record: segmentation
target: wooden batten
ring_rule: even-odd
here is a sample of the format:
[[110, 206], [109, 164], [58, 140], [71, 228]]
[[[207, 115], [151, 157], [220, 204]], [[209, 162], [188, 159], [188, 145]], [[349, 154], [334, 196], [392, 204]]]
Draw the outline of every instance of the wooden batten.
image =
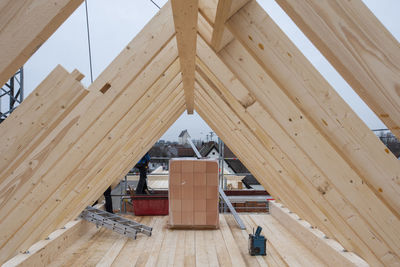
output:
[[7, 81], [58, 28], [75, 10], [84, 0], [57, 0], [53, 1], [39, 0], [28, 0], [24, 1], [6, 0], [0, 4], [0, 38], [2, 41], [0, 47], [0, 86], [3, 86]]

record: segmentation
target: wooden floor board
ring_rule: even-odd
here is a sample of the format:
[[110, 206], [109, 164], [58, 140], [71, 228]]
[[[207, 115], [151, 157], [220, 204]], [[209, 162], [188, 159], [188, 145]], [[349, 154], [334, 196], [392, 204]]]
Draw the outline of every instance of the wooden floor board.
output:
[[[150, 237], [143, 235], [138, 234], [137, 240], [129, 239], [122, 250], [113, 263], [112, 266], [116, 267], [121, 266], [131, 266], [135, 265], [138, 259], [141, 255], [146, 243]], [[141, 217], [134, 218], [134, 220], [141, 223], [149, 226], [153, 228], [156, 221], [157, 221], [156, 217], [151, 217], [147, 216], [140, 219]]]
[[[214, 230], [179, 230], [167, 228], [168, 216], [159, 216], [129, 217], [153, 228], [153, 232], [151, 237], [139, 234], [136, 240], [128, 239], [114, 232], [102, 228], [97, 230], [95, 225], [79, 240], [73, 244], [61, 254], [48, 266], [178, 266], [324, 266], [318, 258], [273, 218], [268, 214], [240, 214], [246, 226], [247, 230], [240, 230], [231, 214], [220, 214], [220, 229]], [[267, 249], [267, 256], [250, 256], [248, 252], [248, 236], [258, 224], [263, 227], [263, 234], [268, 238]]]
[[232, 266], [232, 259], [231, 259], [227, 248], [224, 241], [221, 231], [216, 231], [215, 235], [214, 236], [214, 242], [216, 249], [218, 260], [220, 266]]
[[152, 235], [153, 243], [152, 247], [150, 251], [150, 254], [147, 261], [145, 266], [155, 266], [159, 258], [162, 246], [164, 241], [166, 237], [167, 229], [166, 222], [167, 224], [167, 217], [163, 217], [161, 221], [163, 221], [162, 222], [161, 226], [157, 229], [161, 229], [161, 231], [156, 231], [153, 236], [153, 232]]
[[[241, 255], [247, 266], [260, 266], [259, 262], [257, 261], [256, 257], [252, 257], [248, 252], [248, 244], [240, 241], [249, 237], [246, 231], [247, 230], [240, 230], [233, 216], [225, 216], [226, 222], [227, 222], [235, 241], [235, 242], [238, 246]], [[246, 232], [246, 236], [243, 236], [242, 231]]]
[[111, 266], [111, 265], [119, 254], [122, 249], [125, 245], [128, 239], [127, 237], [123, 237], [116, 240], [115, 241], [111, 247], [104, 255], [101, 259], [96, 265], [98, 267], [106, 267]]
[[271, 216], [250, 215], [251, 219], [257, 224], [263, 227], [263, 231], [266, 236], [271, 240], [271, 242], [285, 260], [289, 266], [325, 266], [325, 264], [309, 250], [304, 246], [292, 235]]
[[185, 243], [184, 260], [184, 266], [195, 266], [196, 262], [195, 240], [195, 231], [193, 230], [187, 230], [189, 231], [185, 231], [185, 237], [184, 241]]
[[240, 250], [232, 235], [232, 234], [231, 230], [226, 222], [225, 216], [220, 216], [220, 229], [222, 234], [229, 254], [232, 260], [232, 266], [245, 266], [245, 262], [240, 252]]
[[220, 266], [219, 261], [218, 263], [218, 258], [215, 244], [216, 242], [214, 238], [214, 231], [204, 231], [204, 239], [207, 245], [206, 247], [208, 260], [209, 260], [209, 265], [213, 267], [216, 266]]
[[177, 239], [176, 250], [175, 252], [173, 266], [178, 266], [176, 267], [184, 266], [184, 252], [185, 248], [184, 244], [185, 232], [183, 231], [177, 231]]
[[158, 259], [156, 266], [172, 266], [174, 261], [175, 252], [177, 239], [177, 235], [175, 231], [175, 230], [170, 229], [166, 229], [165, 232], [165, 237], [163, 240]]
[[[151, 237], [147, 239], [144, 245], [144, 248], [140, 251], [138, 251], [140, 255], [139, 256], [136, 263], [136, 266], [146, 266], [147, 263], [149, 259], [154, 257], [155, 256], [150, 254], [153, 249], [153, 247], [160, 238], [162, 238], [162, 231], [153, 231]], [[156, 221], [154, 224], [153, 229], [161, 229], [164, 227], [163, 220], [164, 222], [164, 217], [155, 217]]]
[[[280, 255], [277, 251], [271, 244], [272, 243], [267, 241], [267, 256], [265, 257], [261, 256], [257, 256], [256, 258], [260, 258], [264, 260], [268, 266], [288, 266], [287, 264]], [[251, 233], [256, 229], [257, 225], [253, 222], [249, 216], [242, 216], [242, 217], [247, 229], [246, 228], [247, 233]]]
[[205, 241], [204, 237], [204, 233], [206, 230], [204, 231], [196, 231], [195, 234], [195, 241], [196, 261], [196, 266], [210, 266], [210, 264], [207, 256], [207, 252], [206, 248], [207, 244]]

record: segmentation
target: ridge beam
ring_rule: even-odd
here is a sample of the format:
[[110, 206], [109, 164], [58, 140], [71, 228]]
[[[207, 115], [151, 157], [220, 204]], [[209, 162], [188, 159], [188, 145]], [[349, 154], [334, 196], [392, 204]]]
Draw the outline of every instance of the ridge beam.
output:
[[188, 114], [193, 114], [194, 106], [194, 93], [195, 71], [195, 61], [197, 37], [198, 2], [198, 0], [171, 0], [174, 24], [175, 26], [178, 50], [180, 60], [183, 84], [185, 97], [186, 107]]

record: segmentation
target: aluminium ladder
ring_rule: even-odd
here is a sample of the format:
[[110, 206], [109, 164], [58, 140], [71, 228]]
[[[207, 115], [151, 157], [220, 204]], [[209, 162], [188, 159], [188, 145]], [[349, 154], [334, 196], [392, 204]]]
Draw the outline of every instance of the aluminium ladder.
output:
[[95, 223], [97, 227], [103, 226], [104, 227], [112, 230], [118, 233], [134, 239], [136, 239], [137, 233], [142, 233], [148, 235], [146, 236], [151, 236], [152, 232], [152, 227], [147, 226], [117, 215], [101, 210], [95, 208], [90, 206], [88, 206], [80, 215], [80, 217], [90, 222]]

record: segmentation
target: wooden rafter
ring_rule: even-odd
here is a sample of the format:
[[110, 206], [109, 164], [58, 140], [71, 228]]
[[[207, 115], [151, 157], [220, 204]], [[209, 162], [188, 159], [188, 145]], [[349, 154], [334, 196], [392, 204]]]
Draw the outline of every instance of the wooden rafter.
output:
[[[311, 121], [330, 141], [335, 148], [365, 181], [379, 198], [383, 200], [396, 216], [400, 217], [400, 187], [392, 178], [400, 174], [400, 167], [396, 159], [327, 82], [256, 2], [251, 2], [229, 20], [228, 26], [234, 34], [237, 39], [241, 42], [269, 76], [279, 84], [282, 89]], [[279, 48], [275, 45], [278, 40], [280, 44]], [[283, 48], [287, 53], [281, 53]]]
[[[0, 177], [3, 177], [2, 182], [8, 176], [17, 168], [18, 164], [26, 158], [34, 147], [43, 140], [54, 127], [87, 95], [88, 91], [84, 89], [80, 81], [84, 76], [76, 70], [70, 74], [62, 66], [57, 66], [37, 88], [34, 93], [29, 95], [24, 101], [24, 105], [14, 111], [11, 116], [12, 119], [4, 121], [1, 128], [1, 135], [9, 142], [4, 142], [0, 144]], [[32, 125], [26, 121], [38, 121]], [[52, 99], [52, 101], [47, 100]]]
[[[282, 158], [282, 153], [276, 144], [271, 144], [273, 149], [270, 151], [263, 145], [247, 124], [247, 116], [244, 121], [240, 117], [246, 113], [237, 101], [230, 102], [220, 97], [224, 94], [218, 90], [223, 89], [223, 85], [216, 79], [213, 75], [205, 66], [199, 62], [199, 68], [198, 73], [204, 72], [204, 76], [200, 74], [195, 77], [204, 90], [199, 90], [201, 97], [205, 99], [204, 103], [215, 103], [213, 109], [219, 109], [214, 111], [216, 119], [221, 118], [217, 125], [227, 127], [232, 134], [223, 136], [228, 138], [224, 139], [234, 152], [265, 187], [275, 196], [277, 196], [293, 210], [295, 210], [303, 215], [315, 225], [321, 225], [325, 232], [330, 233], [325, 226], [320, 222], [327, 218], [318, 213], [318, 209], [310, 198], [310, 193], [302, 187], [298, 185], [294, 187], [292, 179], [295, 169], [289, 170], [290, 176], [286, 170], [287, 166], [283, 165], [276, 160]], [[241, 157], [244, 148], [253, 151], [252, 156], [248, 155]], [[231, 143], [230, 139], [234, 139], [236, 134], [241, 141]], [[305, 180], [302, 174], [298, 172], [299, 180]], [[229, 106], [235, 103], [234, 109]], [[215, 129], [218, 133], [222, 130]], [[209, 119], [203, 117], [206, 121]], [[293, 201], [295, 197], [296, 201]], [[238, 144], [243, 143], [243, 145]]]
[[[228, 105], [220, 101], [218, 95], [214, 94], [210, 95], [203, 89], [209, 86], [203, 83], [199, 77], [199, 83], [204, 84], [199, 89], [196, 98], [196, 103], [197, 111], [217, 134], [221, 137], [232, 150], [263, 185], [270, 192], [281, 201], [292, 208], [307, 215], [309, 219], [314, 217], [319, 211], [311, 200], [309, 194], [303, 193], [301, 187], [292, 183], [284, 171], [280, 173], [274, 169], [283, 170], [277, 166], [276, 160], [268, 156], [269, 152], [266, 152], [264, 147], [258, 144], [255, 140], [254, 134], [246, 127], [244, 122], [237, 118], [237, 114], [230, 110]], [[260, 166], [266, 166], [261, 169]], [[330, 232], [323, 230], [327, 233]]]
[[[209, 47], [207, 51], [203, 51], [208, 46], [199, 37], [198, 50], [198, 56], [207, 63], [212, 72], [220, 79], [226, 83], [224, 87], [228, 90], [220, 93], [231, 107], [235, 107], [234, 102], [238, 101], [237, 107], [245, 110], [237, 112], [238, 116], [248, 116], [244, 119], [254, 131], [260, 132], [265, 131], [276, 140], [278, 146], [287, 152], [285, 158], [289, 158], [294, 164], [296, 169], [301, 170], [307, 180], [308, 178], [318, 176], [320, 181], [309, 180], [308, 189], [315, 199], [319, 198], [319, 190], [323, 185], [326, 190], [322, 191], [322, 195], [328, 194], [334, 198], [324, 202], [323, 197], [320, 201], [322, 205], [319, 209], [332, 211], [336, 210], [336, 215], [328, 214], [330, 218], [343, 216], [342, 211], [335, 209], [344, 198], [349, 213], [359, 218], [358, 223], [351, 223], [349, 229], [354, 232], [353, 236], [354, 240], [346, 245], [350, 248], [355, 249], [360, 246], [359, 236], [366, 245], [365, 250], [357, 251], [365, 257], [369, 257], [370, 262], [374, 260], [371, 251], [377, 250], [370, 238], [377, 235], [382, 236], [385, 241], [387, 251], [395, 251], [399, 241], [391, 240], [391, 236], [397, 227], [393, 227], [392, 223], [387, 224], [385, 220], [376, 221], [376, 217], [390, 218], [398, 223], [397, 218], [376, 196], [361, 179], [321, 135], [317, 135], [312, 125], [300, 111], [290, 110], [295, 105], [289, 102], [279, 103], [286, 98], [278, 86], [276, 92], [282, 94], [275, 99], [270, 95], [267, 99], [255, 92], [246, 90], [240, 82], [226, 70], [222, 62], [218, 63], [218, 58]], [[250, 69], [241, 69], [240, 63], [232, 66], [239, 70], [234, 73], [243, 80], [245, 72], [255, 72], [259, 77], [264, 70]], [[342, 229], [335, 227], [332, 231], [342, 242], [346, 243]], [[253, 90], [261, 85], [265, 87], [268, 80], [265, 76], [259, 86], [247, 78], [251, 83], [247, 83]], [[278, 128], [274, 129], [274, 119], [286, 132], [277, 133]], [[257, 124], [250, 124], [254, 120], [260, 125], [269, 125], [263, 129], [257, 130]], [[348, 177], [354, 182], [354, 186], [344, 186]], [[382, 258], [378, 255], [380, 261], [396, 261], [397, 254], [392, 259]], [[371, 237], [367, 237], [362, 228], [369, 232], [374, 233]], [[363, 207], [358, 203], [374, 203], [374, 209], [369, 204]], [[272, 92], [272, 83], [263, 92]], [[301, 148], [303, 152], [291, 150], [296, 147]], [[244, 55], [237, 52], [240, 58], [245, 61]], [[281, 139], [286, 135], [290, 138], [285, 140]], [[332, 169], [324, 164], [329, 163], [333, 168]], [[272, 116], [268, 123], [264, 120]], [[286, 169], [290, 166], [282, 162]], [[325, 155], [329, 155], [332, 160], [327, 159]], [[340, 182], [340, 177], [347, 177]], [[322, 167], [323, 173], [317, 170]], [[325, 150], [328, 154], [320, 153]], [[232, 98], [226, 98], [231, 94]], [[287, 111], [288, 115], [282, 115]], [[266, 144], [272, 144], [269, 140]], [[313, 152], [313, 148], [319, 148]], [[359, 201], [354, 202], [357, 197]], [[265, 109], [269, 112], [265, 114]], [[289, 145], [292, 141], [294, 145]], [[310, 142], [315, 145], [310, 146]], [[258, 63], [254, 62], [251, 66]], [[305, 163], [306, 158], [309, 162]], [[280, 108], [283, 105], [285, 109]]]
[[2, 40], [0, 44], [0, 86], [4, 85], [7, 81], [30, 57], [57, 29], [75, 10], [84, 0], [56, 0], [52, 1], [42, 0], [28, 0], [24, 1], [6, 0], [0, 2], [0, 40]]
[[400, 138], [400, 47], [398, 42], [361, 0], [348, 1], [344, 0], [328, 1], [277, 0], [279, 4], [313, 43], [375, 113], [398, 138]]
[[[129, 122], [129, 118], [137, 118], [128, 126], [121, 136], [121, 126], [117, 126], [110, 132], [108, 136], [114, 136], [113, 140], [108, 140], [108, 142], [115, 142], [114, 144], [104, 145], [95, 149], [85, 160], [85, 165], [90, 164], [93, 168], [83, 176], [82, 174], [73, 179], [80, 177], [80, 182], [75, 185], [75, 189], [84, 188], [78, 191], [66, 192], [65, 201], [54, 208], [63, 210], [61, 214], [51, 213], [49, 219], [50, 224], [46, 221], [41, 223], [40, 228], [49, 231], [62, 225], [67, 221], [72, 219], [79, 214], [83, 208], [91, 203], [115, 180], [122, 177], [131, 168], [129, 162], [141, 157], [144, 150], [138, 150], [137, 148], [140, 143], [141, 133], [149, 128], [144, 126], [150, 122], [157, 122], [157, 115], [162, 111], [157, 109], [162, 106], [167, 110], [164, 104], [159, 102], [164, 99], [171, 101], [173, 97], [177, 97], [177, 93], [174, 90], [180, 81], [180, 76], [176, 76], [168, 85], [168, 80], [173, 78], [168, 78], [163, 82], [157, 82], [156, 85], [149, 89], [140, 104], [131, 109], [127, 115], [120, 120], [120, 125], [124, 125]], [[136, 154], [127, 156], [130, 150], [134, 150]], [[97, 161], [92, 161], [95, 155], [102, 155], [101, 157], [97, 157]], [[166, 77], [170, 76], [171, 72], [166, 71]], [[137, 143], [132, 144], [135, 139]], [[175, 71], [178, 71], [179, 65]], [[109, 150], [105, 151], [108, 146]], [[137, 111], [142, 109], [142, 112]]]
[[[82, 196], [72, 193], [66, 197], [74, 204], [73, 206], [65, 204], [65, 207], [68, 207], [60, 217], [67, 221], [68, 217], [73, 217], [79, 214], [79, 208], [74, 208], [81, 205], [84, 209], [82, 202], [87, 203], [93, 203], [100, 194], [114, 181], [124, 176], [132, 167], [155, 142], [142, 138], [153, 126], [155, 133], [148, 136], [150, 137], [159, 136], [159, 131], [161, 135], [169, 128], [162, 130], [166, 127], [169, 127], [170, 116], [175, 115], [176, 111], [180, 115], [183, 111], [181, 109], [183, 105], [183, 94], [181, 85], [176, 90], [176, 78], [164, 89], [165, 93], [161, 94], [165, 99], [153, 102], [158, 105], [152, 105], [152, 107], [145, 110], [141, 116], [132, 125], [121, 138], [118, 144], [114, 145], [111, 152], [105, 154], [101, 162], [106, 167], [97, 174], [88, 175], [85, 181], [90, 181], [89, 186], [84, 188]], [[176, 104], [174, 108], [167, 106], [171, 103]], [[64, 222], [52, 226], [56, 227], [63, 224]], [[165, 110], [160, 110], [161, 106]]]
[[194, 80], [195, 62], [196, 46], [197, 28], [198, 6], [198, 0], [171, 0], [175, 28], [182, 73], [183, 87], [184, 87], [186, 104], [188, 114], [193, 114], [194, 104], [193, 96], [194, 92]]
[[[329, 236], [339, 240], [345, 248], [360, 255], [371, 265], [390, 265], [400, 262], [400, 188], [397, 182], [400, 172], [399, 163], [305, 58], [254, 0], [171, 0], [146, 26], [86, 91], [80, 83], [82, 76], [77, 70], [70, 74], [58, 66], [38, 88], [0, 127], [0, 135], [15, 141], [12, 148], [0, 144], [0, 222], [3, 229], [0, 240], [0, 262], [4, 261], [74, 218], [97, 198], [113, 181], [122, 177], [185, 110], [192, 114], [195, 109], [273, 196]], [[338, 69], [347, 64], [341, 73], [357, 87], [356, 74], [380, 88], [380, 96], [369, 93], [368, 97], [385, 106], [384, 96], [394, 100], [383, 118], [392, 118], [398, 110], [396, 97], [388, 93], [396, 84], [398, 56], [387, 56], [398, 49], [385, 31], [373, 35], [383, 28], [360, 1], [294, 1], [277, 0]], [[358, 53], [355, 43], [343, 37], [339, 24], [344, 26], [370, 50], [376, 49], [387, 57], [382, 64]], [[322, 244], [321, 256], [332, 249], [310, 236], [308, 245]], [[0, 18], [0, 23], [21, 19], [11, 13]], [[335, 250], [327, 261], [339, 260], [352, 265], [351, 258], [335, 258]], [[54, 8], [49, 12], [59, 20], [65, 20], [66, 15], [57, 15]], [[58, 22], [39, 33], [46, 37]], [[385, 65], [382, 77], [375, 72], [381, 65]], [[21, 5], [5, 1], [0, 7]], [[398, 125], [394, 120], [389, 123], [394, 131]], [[126, 243], [123, 239], [117, 244], [120, 249]], [[46, 25], [46, 20], [39, 19], [40, 25]], [[236, 263], [245, 264], [239, 256]], [[106, 253], [103, 264], [109, 259]], [[71, 5], [65, 12], [71, 12]], [[374, 27], [365, 28], [368, 23]], [[257, 219], [256, 223], [266, 225]]]
[[[56, 206], [65, 205], [68, 194], [79, 195], [87, 173], [95, 170], [87, 167], [99, 160], [102, 154], [91, 154], [94, 148], [107, 151], [124, 131], [140, 114], [140, 109], [124, 122], [118, 123], [132, 107], [146, 107], [151, 101], [146, 92], [160, 76], [166, 82], [176, 77], [172, 74], [163, 76], [163, 72], [177, 59], [178, 53], [175, 40], [170, 5], [167, 4], [124, 50], [91, 86], [89, 92], [67, 116], [44, 138], [30, 152], [19, 167], [18, 172], [1, 178], [1, 184], [2, 192], [9, 192], [8, 196], [4, 195], [1, 209], [9, 214], [0, 218], [3, 227], [8, 230], [3, 232], [0, 252], [2, 261], [11, 256], [19, 249], [25, 249], [39, 238], [45, 236], [47, 232], [55, 229], [45, 229], [49, 225], [57, 224], [64, 218], [57, 216], [58, 212], [63, 212]], [[13, 185], [28, 178], [31, 182], [15, 187]], [[84, 208], [79, 205], [73, 208], [73, 213], [78, 213]], [[179, 72], [179, 63], [176, 62], [175, 75]], [[116, 131], [113, 135], [107, 135], [112, 128]], [[30, 168], [29, 162], [35, 162], [34, 166]], [[127, 68], [120, 68], [120, 63]], [[104, 146], [98, 146], [99, 142]]]

